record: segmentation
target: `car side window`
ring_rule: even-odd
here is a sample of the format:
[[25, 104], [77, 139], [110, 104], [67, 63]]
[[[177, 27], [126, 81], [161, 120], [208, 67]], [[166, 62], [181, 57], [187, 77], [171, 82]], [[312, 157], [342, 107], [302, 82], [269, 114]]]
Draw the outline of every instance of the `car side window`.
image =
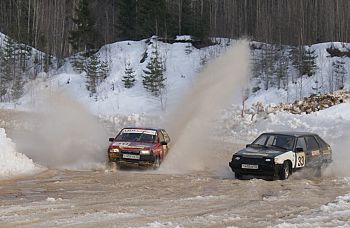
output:
[[309, 136], [305, 137], [305, 138], [307, 146], [307, 151], [319, 150], [319, 146], [316, 140], [313, 136]]
[[297, 139], [296, 149], [297, 148], [302, 148], [305, 153], [307, 151], [306, 146], [305, 138], [303, 137], [301, 137]]
[[163, 134], [165, 142], [169, 143], [170, 142], [170, 138], [165, 130], [161, 130], [162, 135]]
[[316, 136], [316, 138], [321, 148], [325, 149], [328, 148], [328, 145], [323, 139], [318, 136]]

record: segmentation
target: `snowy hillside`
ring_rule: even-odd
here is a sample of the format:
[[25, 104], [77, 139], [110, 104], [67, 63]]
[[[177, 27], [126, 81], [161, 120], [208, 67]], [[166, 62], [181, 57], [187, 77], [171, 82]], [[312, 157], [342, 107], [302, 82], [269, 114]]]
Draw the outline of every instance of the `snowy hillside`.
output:
[[[55, 75], [49, 75], [41, 74], [37, 81], [33, 82], [34, 86], [28, 84], [26, 93], [20, 101], [19, 107], [30, 109], [33, 103], [37, 103], [41, 99], [32, 95], [42, 91], [51, 91], [58, 90], [70, 95], [82, 103], [94, 113], [98, 115], [110, 115], [140, 113], [158, 113], [161, 109], [159, 98], [151, 95], [143, 88], [142, 80], [143, 72], [155, 47], [159, 49], [160, 55], [166, 66], [166, 103], [168, 108], [174, 104], [178, 99], [194, 82], [196, 76], [202, 68], [204, 63], [217, 56], [227, 47], [228, 40], [222, 40], [220, 44], [200, 49], [195, 48], [190, 43], [182, 42], [171, 44], [156, 41], [154, 38], [150, 40], [134, 41], [125, 41], [103, 46], [98, 53], [101, 58], [110, 63], [110, 74], [97, 88], [96, 97], [89, 97], [89, 93], [86, 88], [86, 77], [85, 73], [79, 74], [74, 71], [69, 59], [67, 59], [63, 67], [60, 68]], [[125, 88], [121, 80], [124, 75], [126, 63], [130, 63], [136, 74], [136, 82], [135, 86], [129, 89]], [[42, 86], [35, 86], [40, 83]], [[12, 106], [7, 104], [7, 107]]]
[[[17, 102], [19, 108], [32, 109], [41, 99], [35, 94], [45, 91], [51, 92], [57, 89], [71, 95], [74, 99], [78, 99], [81, 103], [97, 115], [112, 115], [138, 113], [157, 114], [161, 109], [160, 100], [146, 91], [142, 83], [144, 72], [155, 48], [159, 49], [160, 56], [165, 64], [166, 72], [166, 90], [165, 97], [166, 109], [173, 106], [182, 95], [192, 87], [201, 69], [212, 59], [218, 56], [231, 44], [236, 41], [225, 39], [215, 39], [216, 44], [205, 48], [197, 49], [189, 41], [190, 37], [182, 36], [173, 44], [157, 41], [156, 37], [139, 41], [123, 41], [103, 46], [97, 53], [103, 61], [108, 62], [110, 70], [108, 76], [97, 88], [96, 96], [90, 98], [86, 86], [86, 73], [79, 74], [73, 70], [71, 58], [66, 59], [64, 65], [56, 71], [52, 71], [48, 74], [39, 73], [36, 81], [28, 82], [25, 87], [24, 96]], [[332, 57], [326, 49], [332, 47], [335, 51], [346, 52], [350, 48], [349, 44], [333, 42], [313, 45], [304, 49], [315, 51], [317, 69], [312, 77], [305, 76], [301, 78], [296, 75], [295, 68], [290, 60], [283, 63], [286, 67], [285, 75], [282, 81], [283, 89], [277, 89], [275, 72], [270, 72], [268, 90], [264, 89], [265, 80], [267, 76], [265, 71], [257, 72], [259, 76], [253, 75], [249, 86], [250, 90], [261, 88], [256, 92], [249, 91], [249, 97], [246, 103], [249, 106], [259, 101], [265, 104], [285, 102], [291, 102], [315, 93], [315, 86], [320, 94], [334, 90], [334, 82], [329, 79], [334, 73], [332, 63], [338, 60], [343, 60], [345, 70], [350, 73], [350, 60], [346, 57]], [[136, 85], [129, 89], [125, 88], [122, 81], [125, 71], [126, 64], [130, 64], [136, 75]], [[252, 59], [265, 59], [264, 48], [269, 47], [264, 44], [251, 41], [251, 53]], [[292, 47], [286, 47], [282, 50], [273, 47], [277, 56], [287, 58]], [[344, 81], [344, 89], [350, 88], [349, 74], [345, 74]], [[0, 106], [10, 108], [14, 106], [10, 103], [2, 103]], [[4, 35], [0, 35], [1, 43], [4, 39]], [[279, 63], [274, 60], [275, 69]]]

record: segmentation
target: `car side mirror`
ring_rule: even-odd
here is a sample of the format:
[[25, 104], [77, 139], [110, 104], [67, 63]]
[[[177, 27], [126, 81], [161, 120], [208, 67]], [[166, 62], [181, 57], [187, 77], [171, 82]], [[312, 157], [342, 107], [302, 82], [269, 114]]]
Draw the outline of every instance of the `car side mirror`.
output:
[[298, 147], [297, 149], [296, 147], [296, 152], [304, 152], [303, 148]]
[[167, 145], [168, 143], [164, 141], [160, 142], [161, 145]]
[[113, 142], [114, 140], [114, 138], [109, 138], [109, 142]]
[[247, 148], [252, 144], [246, 144], [246, 148]]

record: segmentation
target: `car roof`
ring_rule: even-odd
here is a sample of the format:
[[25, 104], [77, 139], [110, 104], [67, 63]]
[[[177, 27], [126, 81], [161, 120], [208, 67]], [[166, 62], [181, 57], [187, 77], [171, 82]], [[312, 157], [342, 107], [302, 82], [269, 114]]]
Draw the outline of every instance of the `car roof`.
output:
[[271, 134], [286, 135], [297, 137], [304, 136], [317, 136], [317, 134], [309, 132], [298, 132], [286, 131], [283, 131], [279, 132], [267, 132], [262, 134]]
[[149, 130], [154, 130], [155, 131], [162, 130], [164, 129], [155, 128], [141, 127], [127, 127], [122, 129], [134, 129]]

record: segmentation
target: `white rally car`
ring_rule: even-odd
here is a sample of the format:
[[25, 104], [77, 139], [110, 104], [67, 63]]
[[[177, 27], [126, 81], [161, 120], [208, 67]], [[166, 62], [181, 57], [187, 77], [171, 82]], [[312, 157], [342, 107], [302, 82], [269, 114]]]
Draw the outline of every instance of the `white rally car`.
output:
[[321, 137], [314, 133], [296, 132], [274, 132], [270, 133], [262, 133], [253, 143], [249, 144], [243, 149], [234, 154], [229, 165], [234, 173], [236, 178], [239, 179], [244, 175], [278, 177], [281, 179], [286, 179], [295, 171], [304, 167], [308, 167], [316, 169], [318, 173], [332, 161], [332, 152], [331, 148]]

